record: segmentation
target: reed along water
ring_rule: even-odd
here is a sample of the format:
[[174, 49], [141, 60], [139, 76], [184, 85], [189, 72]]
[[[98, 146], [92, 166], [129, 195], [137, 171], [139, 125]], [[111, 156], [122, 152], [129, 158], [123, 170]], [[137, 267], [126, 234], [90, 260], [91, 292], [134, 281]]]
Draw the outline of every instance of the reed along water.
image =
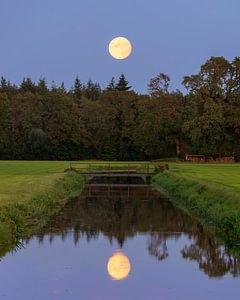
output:
[[71, 200], [62, 211], [52, 219], [48, 225], [30, 239], [22, 241], [21, 246], [1, 258], [0, 265], [0, 299], [15, 300], [69, 300], [73, 299], [92, 300], [131, 300], [135, 299], [158, 300], [198, 300], [215, 300], [237, 299], [240, 291], [240, 264], [239, 259], [229, 254], [227, 250], [216, 242], [209, 232], [202, 227], [198, 222], [180, 210], [176, 208], [160, 193], [150, 186], [145, 185], [140, 179], [99, 178], [88, 183], [79, 198]]

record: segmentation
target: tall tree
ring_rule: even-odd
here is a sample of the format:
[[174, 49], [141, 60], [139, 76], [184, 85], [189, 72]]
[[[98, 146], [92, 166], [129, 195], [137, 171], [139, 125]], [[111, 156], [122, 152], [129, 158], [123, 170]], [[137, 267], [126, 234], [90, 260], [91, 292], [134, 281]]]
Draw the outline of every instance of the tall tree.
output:
[[43, 95], [44, 95], [49, 91], [47, 85], [45, 78], [41, 78], [38, 83], [37, 86], [37, 90], [38, 94]]
[[6, 94], [1, 94], [0, 92], [0, 158], [12, 158], [7, 155], [12, 142], [11, 137], [12, 139], [11, 128], [11, 115], [10, 102]]
[[37, 92], [37, 88], [35, 83], [30, 79], [32, 78], [26, 78], [26, 79], [24, 78], [20, 86], [20, 91], [24, 93], [28, 92], [32, 93], [36, 93]]
[[98, 100], [101, 94], [101, 88], [99, 84], [97, 83], [95, 83], [91, 80], [89, 80], [86, 85], [85, 87], [84, 85], [83, 92], [84, 96], [89, 99], [94, 101]]
[[[236, 128], [236, 124], [234, 124], [234, 111], [239, 110], [239, 101], [236, 106], [233, 99], [239, 98], [239, 93], [233, 92], [238, 90], [240, 83], [239, 71], [235, 70], [235, 64], [236, 60], [232, 63], [228, 62], [224, 57], [212, 57], [202, 66], [200, 72], [195, 75], [185, 77], [183, 83], [185, 87], [190, 91], [186, 97], [185, 106], [185, 120], [183, 128], [183, 133], [189, 140], [193, 148], [194, 152], [209, 154], [214, 153], [219, 153], [223, 155], [230, 155], [235, 147], [235, 143], [233, 138], [233, 132], [237, 133]], [[238, 133], [234, 140], [240, 141]]]
[[129, 91], [132, 87], [128, 85], [129, 83], [126, 79], [124, 74], [122, 73], [120, 76], [119, 80], [116, 86], [116, 90], [121, 91]]
[[79, 109], [72, 96], [63, 92], [60, 90], [50, 91], [44, 98], [43, 105], [44, 116], [43, 114], [43, 124], [41, 128], [46, 134], [48, 139], [51, 144], [54, 154], [57, 159], [74, 159], [82, 157], [82, 144], [84, 141], [85, 135], [85, 131], [83, 125], [81, 121]]
[[170, 77], [167, 75], [163, 73], [160, 73], [159, 75], [151, 79], [149, 85], [148, 84], [149, 93], [152, 98], [157, 98], [163, 94], [169, 93], [168, 92], [168, 90], [170, 81]]
[[77, 102], [79, 103], [81, 100], [83, 93], [83, 86], [78, 76], [77, 76], [74, 82], [73, 93]]
[[2, 92], [6, 92], [7, 88], [8, 88], [8, 84], [6, 79], [3, 77], [1, 77], [0, 84], [0, 91]]
[[59, 89], [61, 92], [66, 93], [67, 92], [65, 86], [65, 84], [66, 83], [62, 82], [59, 88]]
[[32, 128], [28, 135], [27, 146], [26, 152], [29, 153], [30, 159], [37, 159], [39, 160], [46, 159], [48, 150], [48, 142], [46, 133], [41, 129], [39, 128]]
[[116, 90], [116, 86], [115, 79], [113, 76], [112, 78], [106, 89], [106, 91], [112, 91]]

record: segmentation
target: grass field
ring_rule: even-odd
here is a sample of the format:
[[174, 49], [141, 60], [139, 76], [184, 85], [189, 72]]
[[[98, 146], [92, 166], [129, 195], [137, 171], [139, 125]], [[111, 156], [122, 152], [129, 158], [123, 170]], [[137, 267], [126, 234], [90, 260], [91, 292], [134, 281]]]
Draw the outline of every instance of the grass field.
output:
[[47, 191], [56, 179], [61, 177], [64, 173], [58, 173], [69, 167], [69, 163], [65, 162], [42, 162], [16, 161], [0, 161], [0, 205], [2, 205], [19, 202], [28, 198], [34, 194], [41, 192]]
[[193, 179], [199, 180], [201, 181], [205, 181], [209, 183], [219, 184], [233, 191], [240, 193], [240, 164], [203, 164], [181, 163], [170, 164], [171, 171], [179, 175]]

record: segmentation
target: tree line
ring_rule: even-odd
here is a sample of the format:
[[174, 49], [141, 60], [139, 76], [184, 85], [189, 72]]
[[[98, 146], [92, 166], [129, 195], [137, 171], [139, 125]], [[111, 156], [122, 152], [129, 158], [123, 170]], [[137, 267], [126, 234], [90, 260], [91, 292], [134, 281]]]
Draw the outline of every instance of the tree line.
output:
[[90, 80], [84, 85], [77, 76], [71, 89], [67, 90], [63, 83], [59, 86], [53, 83], [49, 88], [44, 78], [36, 83], [29, 78], [24, 79], [19, 87], [2, 77], [0, 83], [0, 159], [31, 159], [68, 160], [91, 159], [120, 160], [145, 160], [181, 156], [185, 153], [228, 156], [233, 154], [239, 160], [240, 152], [240, 56], [230, 62], [222, 57], [212, 57], [201, 66], [199, 73], [184, 77], [183, 84], [187, 91], [186, 95], [179, 91], [169, 91], [170, 77], [162, 73], [150, 80], [148, 87], [149, 93], [144, 95], [136, 93], [122, 74], [116, 83], [114, 77], [105, 89], [101, 88], [99, 84]]

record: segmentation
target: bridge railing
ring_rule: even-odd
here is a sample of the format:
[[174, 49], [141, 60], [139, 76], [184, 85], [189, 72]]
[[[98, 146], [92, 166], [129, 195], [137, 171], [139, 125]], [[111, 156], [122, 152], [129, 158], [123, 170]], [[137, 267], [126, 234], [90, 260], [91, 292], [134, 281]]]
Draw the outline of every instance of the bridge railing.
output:
[[137, 174], [153, 174], [155, 171], [155, 167], [153, 164], [149, 163], [106, 163], [102, 162], [104, 163], [71, 163], [70, 165], [70, 169], [77, 171], [78, 173], [85, 174], [105, 174], [103, 173], [110, 174], [116, 173]]

